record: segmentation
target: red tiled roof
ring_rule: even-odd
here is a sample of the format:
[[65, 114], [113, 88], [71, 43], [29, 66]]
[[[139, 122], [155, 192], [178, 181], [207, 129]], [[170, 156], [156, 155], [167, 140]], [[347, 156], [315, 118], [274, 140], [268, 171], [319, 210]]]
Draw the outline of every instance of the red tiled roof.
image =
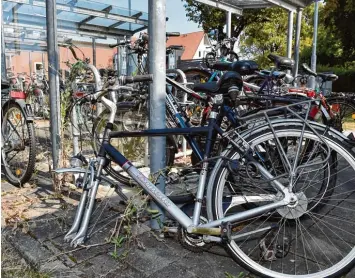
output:
[[168, 38], [166, 46], [175, 45], [183, 45], [184, 47], [184, 51], [181, 57], [182, 60], [191, 59], [193, 59], [193, 57], [197, 50], [200, 43], [204, 36], [204, 31], [199, 31], [197, 32], [190, 33], [184, 34], [182, 34], [178, 37], [170, 37]]

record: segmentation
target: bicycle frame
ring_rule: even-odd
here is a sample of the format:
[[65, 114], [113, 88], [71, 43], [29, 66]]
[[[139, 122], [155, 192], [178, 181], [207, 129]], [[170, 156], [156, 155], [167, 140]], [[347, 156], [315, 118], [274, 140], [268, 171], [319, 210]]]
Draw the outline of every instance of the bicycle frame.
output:
[[[257, 208], [242, 212], [217, 220], [204, 224], [199, 223], [203, 197], [206, 181], [209, 162], [204, 160], [200, 176], [194, 211], [192, 219], [188, 216], [162, 192], [146, 177], [125, 157], [109, 143], [109, 138], [144, 136], [158, 136], [192, 134], [207, 134], [206, 149], [204, 157], [206, 160], [209, 156], [211, 148], [211, 140], [214, 132], [218, 133], [222, 136], [229, 137], [215, 122], [215, 118], [216, 112], [211, 112], [212, 116], [210, 119], [208, 127], [197, 127], [169, 129], [155, 129], [133, 132], [110, 132], [107, 126], [104, 134], [108, 135], [101, 146], [99, 157], [104, 160], [106, 153], [129, 174], [153, 199], [176, 219], [188, 232], [213, 235], [220, 235], [220, 229], [205, 229], [208, 228], [214, 228], [219, 226], [224, 222], [228, 222], [239, 221], [250, 217], [255, 216], [288, 204], [291, 195], [283, 185], [275, 179], [271, 181], [276, 190], [280, 191], [285, 195], [284, 199]], [[264, 167], [259, 164], [258, 167], [263, 176], [269, 179], [273, 179], [273, 177]]]

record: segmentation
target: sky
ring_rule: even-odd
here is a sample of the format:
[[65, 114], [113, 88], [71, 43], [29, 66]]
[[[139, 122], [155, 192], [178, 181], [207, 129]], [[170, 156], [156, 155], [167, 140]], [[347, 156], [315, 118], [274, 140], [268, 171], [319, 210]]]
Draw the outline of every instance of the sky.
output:
[[[166, 0], [166, 15], [169, 19], [167, 23], [166, 28], [168, 32], [175, 32], [186, 33], [198, 31], [202, 30], [202, 28], [199, 28], [197, 23], [192, 22], [187, 20], [185, 9], [183, 5], [184, 3], [180, 0]], [[131, 0], [131, 9], [144, 12], [148, 12], [148, 0]], [[117, 0], [113, 2], [112, 0], [101, 0], [100, 2], [110, 3], [110, 2], [115, 4], [113, 5], [124, 8], [128, 8], [128, 0]]]

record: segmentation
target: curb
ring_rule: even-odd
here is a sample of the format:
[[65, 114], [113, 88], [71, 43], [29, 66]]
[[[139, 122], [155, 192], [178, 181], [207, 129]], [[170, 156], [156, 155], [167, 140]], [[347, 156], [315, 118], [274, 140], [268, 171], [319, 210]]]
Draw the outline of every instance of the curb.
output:
[[65, 265], [59, 260], [54, 257], [55, 254], [49, 250], [43, 247], [39, 242], [29, 235], [19, 232], [13, 233], [10, 231], [6, 234], [6, 228], [3, 232], [4, 237], [25, 260], [30, 266], [39, 271], [49, 273], [51, 277], [64, 277], [76, 278], [83, 277], [84, 273], [71, 269]]

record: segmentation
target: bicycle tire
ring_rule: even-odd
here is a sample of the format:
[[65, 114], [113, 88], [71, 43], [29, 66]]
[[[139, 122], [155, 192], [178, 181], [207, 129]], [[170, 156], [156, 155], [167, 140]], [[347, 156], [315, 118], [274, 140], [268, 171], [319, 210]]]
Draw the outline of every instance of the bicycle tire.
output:
[[[355, 114], [355, 101], [351, 98], [344, 97], [340, 96], [332, 96], [326, 98], [327, 103], [330, 107], [330, 108], [335, 115], [335, 119], [330, 124], [336, 129], [341, 132], [345, 131], [344, 130], [344, 118], [348, 117]], [[343, 114], [342, 111], [343, 111], [343, 107], [347, 107], [345, 109], [347, 114]], [[353, 119], [354, 124], [355, 123], [355, 119]]]
[[[251, 239], [249, 235], [244, 241], [228, 240], [225, 246], [228, 252], [234, 260], [244, 268], [261, 277], [275, 278], [294, 277], [308, 277], [312, 278], [325, 277], [339, 277], [347, 273], [355, 264], [355, 250], [354, 245], [347, 255], [343, 257], [340, 261], [326, 269], [321, 270], [315, 273], [309, 273], [309, 268], [314, 266], [309, 262], [306, 262], [307, 273], [297, 275], [296, 270], [296, 264], [301, 265], [298, 260], [309, 260], [306, 255], [306, 250], [313, 253], [314, 258], [324, 258], [324, 252], [316, 250], [316, 256], [312, 249], [316, 244], [311, 245], [304, 249], [304, 255], [297, 253], [297, 242], [299, 237], [303, 240], [304, 234], [295, 238], [286, 243], [286, 247], [288, 244], [288, 252], [285, 248], [285, 239], [290, 234], [283, 232], [283, 239], [282, 248], [278, 242], [280, 229], [286, 229], [286, 221], [290, 225], [296, 226], [296, 230], [298, 221], [306, 221], [314, 221], [313, 216], [308, 215], [314, 215], [312, 209], [307, 207], [302, 215], [284, 221], [284, 226], [279, 229], [278, 233], [272, 240], [268, 239], [269, 247], [274, 241], [277, 246], [275, 250], [281, 250], [282, 258], [281, 262], [282, 266], [279, 265], [281, 258], [274, 257], [271, 263], [260, 258], [262, 251], [258, 250], [256, 245], [253, 250], [250, 246], [244, 247], [248, 250], [242, 250], [242, 245], [250, 244], [250, 241], [255, 240], [261, 243], [270, 234], [275, 234], [271, 228], [269, 232], [265, 232], [264, 237], [259, 241], [260, 237], [255, 236]], [[220, 160], [216, 166], [209, 183], [207, 203], [208, 207], [209, 219], [218, 219], [224, 215], [225, 211], [223, 206], [227, 199], [223, 199], [223, 181], [227, 172], [224, 161]], [[349, 175], [351, 179], [347, 183], [355, 178], [355, 155], [350, 146], [338, 135], [324, 126], [317, 125], [317, 128], [322, 137], [332, 149], [332, 151], [337, 152], [339, 160], [343, 158], [349, 165], [352, 175]], [[289, 123], [281, 123], [273, 127], [277, 138], [284, 136], [299, 136], [302, 132], [302, 125], [298, 124], [293, 124]], [[265, 127], [255, 131], [248, 137], [243, 138], [250, 143], [254, 142], [256, 147], [258, 142], [270, 140], [272, 132], [269, 128]], [[334, 205], [328, 196], [326, 200], [325, 205], [331, 206], [332, 216], [344, 217], [344, 213], [332, 212], [336, 209], [343, 207], [338, 204]], [[255, 217], [249, 222], [240, 221], [234, 229], [238, 229], [242, 230], [256, 222], [259, 218]], [[336, 225], [332, 225], [331, 230], [328, 226], [329, 231], [336, 233], [332, 229], [336, 229], [340, 226], [344, 228], [343, 222], [346, 218], [334, 218]], [[330, 240], [329, 237], [323, 236], [325, 228], [321, 229], [319, 226], [314, 224], [320, 229], [317, 240], [323, 246], [325, 240]], [[304, 135], [308, 138], [316, 141], [320, 140], [306, 127]], [[295, 266], [283, 266], [283, 258], [291, 254], [297, 254], [297, 260], [295, 255], [287, 258], [287, 262], [291, 262]], [[311, 226], [307, 229], [300, 224], [300, 229], [305, 233], [317, 234]], [[264, 224], [268, 220], [273, 219], [269, 217], [276, 212], [282, 216], [280, 211], [275, 210], [261, 220]], [[236, 158], [236, 153], [231, 150], [224, 154], [230, 158]], [[337, 200], [342, 199], [340, 194], [346, 194], [338, 192], [332, 196]], [[336, 190], [341, 190], [338, 188], [344, 184], [343, 179], [335, 186]], [[295, 274], [289, 273], [279, 273], [285, 269], [295, 271]], [[347, 228], [352, 229], [353, 225], [349, 221]], [[291, 245], [296, 246], [296, 250], [291, 252]], [[276, 270], [271, 270], [272, 263], [276, 268]], [[322, 207], [320, 211], [314, 212], [317, 214], [325, 209]], [[346, 167], [342, 165], [340, 172]], [[322, 220], [328, 223], [329, 218], [324, 218], [328, 221]], [[256, 252], [260, 252], [259, 256], [255, 254]], [[346, 198], [339, 200], [344, 202]], [[328, 243], [329, 248], [333, 246]], [[260, 244], [258, 249], [262, 249]], [[328, 215], [326, 213], [323, 218]], [[320, 204], [322, 199], [319, 199]], [[249, 252], [246, 255], [245, 251]], [[261, 225], [257, 227], [263, 227]], [[328, 255], [330, 253], [326, 251]], [[332, 259], [336, 257], [335, 255]]]
[[[21, 112], [19, 118], [23, 118], [25, 123], [28, 134], [28, 139], [26, 143], [28, 147], [28, 157], [26, 163], [26, 168], [20, 176], [12, 172], [6, 160], [6, 156], [4, 148], [2, 148], [2, 159], [1, 157], [2, 165], [2, 169], [9, 183], [16, 186], [20, 186], [27, 182], [31, 179], [35, 167], [36, 153], [36, 140], [35, 135], [34, 126], [33, 122], [29, 122], [26, 118], [26, 114], [21, 107], [21, 106], [16, 103], [11, 103], [3, 105], [2, 116], [2, 125], [1, 130], [4, 141], [6, 141], [4, 131], [5, 128], [4, 121], [7, 120], [8, 115], [6, 114], [13, 109], [17, 109]], [[14, 171], [21, 171], [19, 168]]]

